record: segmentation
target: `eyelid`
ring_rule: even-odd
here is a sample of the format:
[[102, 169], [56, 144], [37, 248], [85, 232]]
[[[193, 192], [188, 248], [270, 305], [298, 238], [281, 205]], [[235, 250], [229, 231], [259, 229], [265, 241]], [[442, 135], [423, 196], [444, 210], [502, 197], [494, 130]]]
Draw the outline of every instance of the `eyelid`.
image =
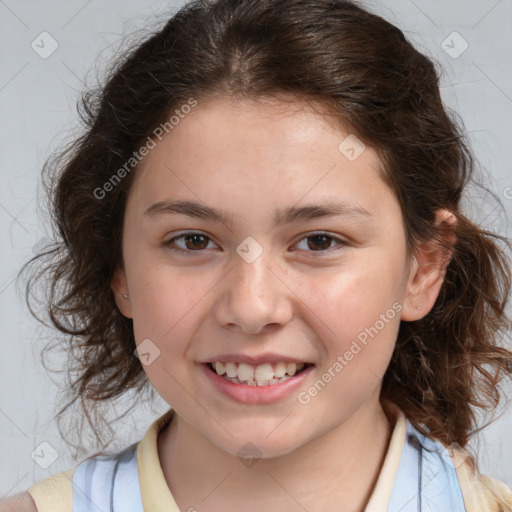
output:
[[197, 253], [198, 256], [204, 253], [205, 249], [195, 251], [179, 248], [181, 247], [171, 247], [171, 242], [177, 239], [187, 236], [197, 235], [201, 235], [208, 239], [208, 243], [212, 242], [218, 246], [211, 236], [203, 232], [194, 230], [189, 230], [187, 231], [179, 232], [174, 234], [171, 238], [164, 240], [163, 247], [173, 252], [184, 254], [192, 254]]
[[[347, 241], [326, 231], [312, 231], [301, 234], [299, 239], [294, 244], [294, 246], [303, 240], [316, 236], [324, 235], [336, 242], [337, 242], [337, 245], [326, 250], [314, 251], [305, 251], [309, 253], [312, 253], [313, 257], [320, 257], [334, 252], [340, 248], [351, 244]], [[167, 249], [171, 251], [183, 254], [190, 254], [197, 253], [197, 255], [203, 254], [206, 249], [201, 249], [196, 251], [184, 249], [177, 247], [171, 247], [171, 242], [186, 236], [189, 235], [202, 235], [210, 241], [208, 242], [216, 243], [211, 236], [201, 231], [192, 230], [188, 231], [184, 231], [173, 234], [172, 238], [165, 240], [162, 245]]]
[[303, 240], [316, 236], [324, 235], [337, 243], [335, 246], [328, 249], [317, 251], [305, 251], [310, 254], [314, 257], [320, 257], [329, 255], [343, 247], [348, 246], [349, 242], [340, 237], [330, 233], [326, 231], [311, 231], [300, 235], [301, 237], [294, 245], [294, 246]]

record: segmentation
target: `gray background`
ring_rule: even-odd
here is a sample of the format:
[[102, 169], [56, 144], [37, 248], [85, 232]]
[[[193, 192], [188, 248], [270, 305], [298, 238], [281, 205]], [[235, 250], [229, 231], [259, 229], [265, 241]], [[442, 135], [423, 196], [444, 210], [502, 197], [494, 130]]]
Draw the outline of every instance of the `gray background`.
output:
[[[0, 36], [2, 51], [0, 71], [1, 152], [0, 227], [0, 251], [2, 258], [0, 273], [0, 316], [2, 332], [0, 366], [0, 498], [27, 489], [32, 483], [74, 466], [69, 449], [60, 438], [53, 417], [56, 408], [57, 386], [64, 381], [62, 375], [48, 373], [39, 361], [39, 351], [53, 335], [32, 318], [16, 292], [14, 278], [21, 265], [50, 233], [37, 203], [41, 167], [50, 153], [71, 137], [78, 124], [75, 104], [86, 77], [89, 84], [124, 36], [142, 28], [161, 25], [153, 16], [174, 10], [184, 2], [75, 0], [59, 1], [0, 0]], [[510, 28], [512, 0], [400, 0], [384, 2], [380, 0], [364, 4], [401, 28], [416, 46], [443, 65], [442, 94], [447, 105], [459, 112], [470, 135], [473, 147], [485, 171], [482, 180], [503, 200], [507, 215], [479, 192], [474, 192], [467, 216], [510, 237], [507, 218], [512, 214], [511, 138], [512, 90], [512, 38]], [[512, 485], [512, 406], [471, 443], [478, 449], [481, 471]], [[143, 404], [113, 426], [118, 434], [114, 447], [120, 448], [140, 439], [152, 421], [168, 408], [160, 397], [154, 405]], [[44, 60], [30, 45], [45, 30], [58, 42], [58, 49]], [[35, 462], [30, 454], [45, 441], [56, 451], [56, 460], [45, 469]], [[129, 401], [121, 400], [111, 405], [118, 414], [128, 408]]]

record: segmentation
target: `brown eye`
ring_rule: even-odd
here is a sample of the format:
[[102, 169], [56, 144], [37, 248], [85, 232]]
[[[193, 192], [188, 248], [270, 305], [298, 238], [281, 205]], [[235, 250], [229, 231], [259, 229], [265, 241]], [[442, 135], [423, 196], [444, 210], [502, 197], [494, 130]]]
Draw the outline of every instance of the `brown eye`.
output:
[[[322, 253], [330, 253], [331, 245], [334, 241], [340, 247], [347, 245], [344, 241], [329, 235], [325, 233], [317, 233], [305, 237], [296, 245], [298, 246], [305, 241], [307, 242], [303, 246], [298, 248], [307, 251], [305, 252]], [[319, 254], [320, 257], [323, 254]]]
[[333, 238], [326, 235], [315, 235], [306, 238], [313, 242], [308, 242], [308, 247], [314, 250], [318, 249], [319, 250], [327, 250], [330, 246]]
[[187, 246], [187, 249], [204, 249], [208, 245], [207, 241], [205, 245], [205, 240], [209, 240], [204, 235], [196, 234], [186, 235], [183, 237], [185, 241], [185, 245]]
[[[171, 239], [164, 243], [165, 247], [168, 247], [169, 249], [181, 252], [199, 252], [207, 248], [210, 239], [206, 236], [200, 233], [186, 233]], [[182, 245], [178, 245], [176, 242], [181, 240], [183, 241]]]

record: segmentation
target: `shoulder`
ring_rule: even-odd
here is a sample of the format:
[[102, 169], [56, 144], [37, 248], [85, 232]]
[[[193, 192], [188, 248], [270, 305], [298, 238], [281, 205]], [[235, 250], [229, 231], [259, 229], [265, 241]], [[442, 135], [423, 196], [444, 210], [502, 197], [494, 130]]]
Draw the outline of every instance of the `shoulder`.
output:
[[501, 512], [512, 512], [512, 489], [503, 482], [499, 480], [483, 475], [481, 479], [484, 486], [491, 491], [493, 498], [496, 500], [497, 504], [501, 506]]
[[[29, 510], [41, 512], [71, 512], [73, 508], [73, 478], [74, 468], [70, 470], [58, 473], [46, 479], [40, 481], [29, 487], [26, 492], [30, 495], [30, 499], [34, 505], [34, 508]], [[1, 508], [0, 512], [4, 512]], [[26, 509], [19, 509], [24, 511]]]
[[28, 491], [24, 491], [26, 492], [19, 493], [1, 501], [0, 502], [0, 512], [39, 512], [34, 501]]
[[455, 448], [449, 452], [453, 462], [464, 499], [465, 505], [468, 512], [512, 512], [512, 490], [503, 482], [480, 473], [476, 464], [471, 457], [467, 457], [463, 449], [459, 448]]
[[[115, 483], [117, 500], [123, 501], [124, 497], [128, 495], [138, 499], [138, 488], [136, 484], [138, 480], [137, 455], [137, 444], [136, 442], [120, 452], [107, 454], [102, 452], [90, 456], [80, 462], [72, 469], [56, 474], [29, 487], [27, 491], [35, 503], [37, 512], [71, 512], [75, 506], [85, 506], [91, 499], [97, 506], [98, 510], [109, 510]], [[128, 503], [128, 505], [119, 509], [132, 510], [130, 506], [134, 503]], [[139, 507], [134, 510], [142, 510], [142, 502]]]
[[441, 487], [435, 491], [436, 496], [442, 488], [462, 505], [465, 512], [512, 512], [512, 490], [505, 483], [480, 473], [475, 458], [455, 442], [448, 446], [439, 440], [426, 436], [418, 431], [411, 422], [407, 422], [407, 430], [411, 437], [418, 440], [421, 447], [425, 449], [422, 453], [426, 466], [433, 475], [429, 481], [428, 490], [433, 486], [429, 483], [438, 482]]

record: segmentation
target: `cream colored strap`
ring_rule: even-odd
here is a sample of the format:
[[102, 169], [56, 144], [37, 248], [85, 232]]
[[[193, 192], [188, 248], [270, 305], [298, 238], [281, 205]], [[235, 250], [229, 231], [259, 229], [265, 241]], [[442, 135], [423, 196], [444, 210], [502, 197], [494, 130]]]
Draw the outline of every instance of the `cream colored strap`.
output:
[[512, 490], [502, 482], [480, 474], [472, 466], [468, 459], [465, 459], [464, 450], [453, 450], [451, 455], [456, 471], [464, 501], [465, 507], [467, 512], [512, 512]]
[[137, 464], [139, 477], [141, 497], [145, 512], [181, 512], [167, 484], [160, 462], [158, 452], [158, 435], [165, 425], [169, 422], [175, 412], [171, 408], [167, 413], [154, 421], [140, 442], [137, 449]]
[[373, 493], [364, 512], [386, 512], [388, 508], [401, 459], [406, 437], [406, 423], [404, 413], [395, 407], [395, 412], [397, 418], [386, 457]]
[[55, 474], [49, 478], [38, 482], [26, 490], [32, 497], [36, 505], [38, 512], [73, 512], [73, 488], [72, 481], [74, 469]]

